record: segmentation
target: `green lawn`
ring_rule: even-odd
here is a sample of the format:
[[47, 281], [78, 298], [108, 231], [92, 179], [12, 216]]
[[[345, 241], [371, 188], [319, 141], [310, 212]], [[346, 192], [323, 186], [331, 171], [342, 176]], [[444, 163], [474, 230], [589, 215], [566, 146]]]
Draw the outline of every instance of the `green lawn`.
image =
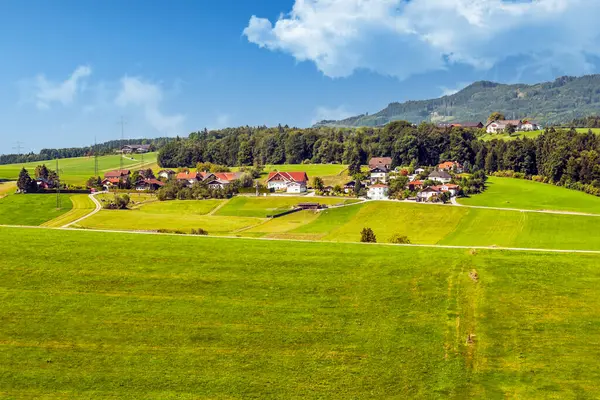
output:
[[[61, 171], [61, 181], [74, 185], [84, 185], [89, 178], [94, 175], [94, 157], [81, 157], [77, 158], [59, 159], [59, 168]], [[54, 170], [56, 167], [56, 160], [49, 160], [29, 163], [25, 164], [18, 164], [0, 165], [0, 179], [16, 179], [22, 167], [26, 168], [33, 178], [35, 166], [44, 164], [49, 168]], [[99, 173], [102, 175], [106, 172], [111, 170], [118, 169], [120, 165], [120, 155], [99, 156], [98, 162]], [[142, 168], [141, 155], [127, 155], [123, 160], [123, 164], [125, 168], [138, 169]], [[144, 154], [144, 167], [156, 162], [157, 153]]]
[[528, 138], [533, 139], [540, 135], [545, 131], [542, 130], [537, 130], [539, 131], [517, 132], [511, 135], [505, 133], [491, 134], [484, 134], [478, 138], [484, 141], [489, 141], [494, 139], [509, 140], [515, 140], [521, 138]]
[[579, 133], [587, 133], [591, 130], [593, 134], [600, 134], [600, 128], [576, 128], [576, 131]]
[[0, 225], [22, 225], [37, 226], [60, 216], [71, 210], [73, 206], [69, 195], [61, 195], [62, 209], [56, 209], [56, 194], [12, 194], [0, 199]]
[[218, 206], [224, 203], [226, 200], [211, 199], [209, 200], [185, 200], [163, 201], [157, 201], [147, 204], [140, 208], [141, 212], [152, 214], [169, 214], [182, 215], [184, 214], [192, 216], [197, 215], [205, 215], [209, 213]]
[[487, 184], [487, 189], [482, 193], [458, 200], [461, 204], [479, 206], [539, 210], [547, 210], [570, 211], [600, 214], [600, 197], [593, 196], [582, 192], [537, 182], [519, 179], [490, 177]]
[[308, 202], [314, 202], [329, 205], [349, 204], [360, 201], [355, 199], [334, 197], [327, 198], [325, 197], [305, 197], [301, 196], [297, 197], [277, 196], [254, 197], [246, 196], [238, 196], [233, 198], [223, 207], [216, 212], [216, 215], [227, 216], [239, 216], [265, 218], [268, 216], [281, 213], [291, 209], [299, 203]]
[[283, 164], [279, 165], [265, 165], [264, 170], [267, 173], [273, 171], [293, 172], [294, 171], [303, 171], [307, 173], [310, 179], [316, 176], [324, 177], [325, 176], [337, 175], [343, 172], [347, 167], [347, 165], [337, 164]]
[[14, 181], [6, 181], [4, 182], [0, 182], [0, 197], [2, 197], [6, 195], [15, 191], [16, 189], [16, 182]]
[[[492, 251], [477, 251], [322, 243], [277, 242], [204, 238], [0, 228], [3, 256], [0, 266], [0, 297], [2, 304], [0, 331], [0, 396], [5, 398], [84, 399], [142, 398], [149, 399], [248, 398], [322, 399], [423, 398], [487, 399], [494, 398], [561, 399], [600, 398], [600, 256]], [[40, 262], [36, 257], [23, 257], [33, 243], [53, 243], [51, 256]]]

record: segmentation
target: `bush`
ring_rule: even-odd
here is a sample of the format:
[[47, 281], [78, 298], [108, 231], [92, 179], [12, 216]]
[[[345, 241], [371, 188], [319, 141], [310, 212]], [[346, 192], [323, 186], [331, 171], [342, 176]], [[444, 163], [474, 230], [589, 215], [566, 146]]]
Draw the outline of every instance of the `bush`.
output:
[[192, 229], [191, 232], [192, 235], [208, 235], [208, 232], [205, 230], [201, 228], [197, 229]]
[[398, 233], [396, 233], [390, 238], [389, 243], [398, 244], [410, 244], [411, 242], [407, 236], [406, 235], [402, 235]]
[[361, 242], [366, 243], [376, 243], [376, 237], [372, 229], [370, 228], [366, 227], [362, 229], [361, 234]]

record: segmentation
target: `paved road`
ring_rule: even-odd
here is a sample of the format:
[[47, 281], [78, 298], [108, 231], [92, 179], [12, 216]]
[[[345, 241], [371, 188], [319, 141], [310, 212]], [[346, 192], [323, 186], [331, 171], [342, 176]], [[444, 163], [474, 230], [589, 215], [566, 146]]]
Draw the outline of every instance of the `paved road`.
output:
[[515, 247], [477, 246], [462, 246], [427, 244], [401, 244], [379, 243], [341, 242], [329, 242], [294, 239], [260, 238], [254, 237], [190, 235], [169, 233], [162, 233], [150, 231], [101, 230], [97, 229], [82, 230], [75, 228], [56, 228], [37, 226], [5, 225], [0, 225], [0, 228], [39, 229], [57, 230], [87, 232], [110, 233], [148, 235], [177, 236], [200, 239], [204, 238], [223, 239], [253, 240], [270, 241], [298, 242], [313, 243], [323, 243], [353, 245], [380, 246], [394, 246], [424, 248], [463, 249], [511, 251], [530, 252], [561, 253], [595, 254], [600, 255], [600, 250], [580, 250], [558, 249], [525, 248]]
[[89, 198], [93, 201], [95, 205], [95, 209], [88, 214], [78, 219], [63, 226], [62, 228], [69, 228], [69, 227], [82, 221], [97, 213], [102, 209], [102, 205], [101, 204], [95, 197], [95, 195], [102, 193], [106, 193], [104, 192], [99, 192], [97, 193], [89, 194]]

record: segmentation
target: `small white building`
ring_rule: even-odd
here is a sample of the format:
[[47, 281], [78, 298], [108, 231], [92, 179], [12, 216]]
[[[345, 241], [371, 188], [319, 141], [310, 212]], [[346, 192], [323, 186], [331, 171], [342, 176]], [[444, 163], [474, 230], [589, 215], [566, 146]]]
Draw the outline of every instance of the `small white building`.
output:
[[536, 122], [532, 121], [525, 121], [521, 126], [521, 131], [536, 131], [541, 129], [541, 128]]
[[375, 184], [368, 187], [367, 197], [374, 200], [385, 200], [389, 198], [388, 196], [388, 192], [389, 188], [386, 184]]
[[158, 176], [159, 178], [163, 178], [169, 180], [177, 174], [175, 171], [167, 169], [166, 169], [158, 172]]
[[450, 193], [451, 197], [452, 197], [456, 196], [460, 188], [458, 185], [454, 184], [447, 183], [440, 186], [439, 188], [442, 192], [446, 192]]
[[425, 172], [425, 169], [423, 168], [418, 168], [413, 172], [418, 175]]
[[417, 197], [418, 201], [429, 201], [432, 197], [440, 195], [440, 191], [432, 187], [429, 187], [424, 189], [417, 193]]
[[486, 133], [503, 133], [506, 128], [511, 124], [514, 128], [516, 132], [522, 130], [522, 120], [499, 120], [490, 122], [486, 125]]

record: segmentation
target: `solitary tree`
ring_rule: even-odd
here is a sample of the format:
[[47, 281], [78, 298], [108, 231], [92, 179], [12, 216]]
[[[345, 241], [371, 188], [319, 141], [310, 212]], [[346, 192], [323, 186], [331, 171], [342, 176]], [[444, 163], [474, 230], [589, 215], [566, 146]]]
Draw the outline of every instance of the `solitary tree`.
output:
[[505, 118], [504, 114], [499, 112], [495, 112], [491, 113], [488, 119], [488, 120], [492, 122], [493, 121], [504, 120]]
[[324, 188], [324, 184], [322, 178], [319, 177], [315, 177], [313, 180], [313, 185], [314, 189], [318, 191], [322, 191]]
[[30, 176], [28, 172], [25, 168], [22, 168], [22, 169], [19, 174], [18, 180], [17, 181], [17, 185], [18, 189], [22, 192], [27, 192], [31, 190], [33, 181]]
[[397, 244], [409, 244], [411, 243], [407, 236], [406, 235], [402, 235], [398, 233], [394, 234], [393, 234], [389, 241], [390, 243]]
[[367, 227], [366, 227], [362, 229], [361, 234], [361, 242], [370, 243], [376, 243], [376, 237], [372, 229]]

